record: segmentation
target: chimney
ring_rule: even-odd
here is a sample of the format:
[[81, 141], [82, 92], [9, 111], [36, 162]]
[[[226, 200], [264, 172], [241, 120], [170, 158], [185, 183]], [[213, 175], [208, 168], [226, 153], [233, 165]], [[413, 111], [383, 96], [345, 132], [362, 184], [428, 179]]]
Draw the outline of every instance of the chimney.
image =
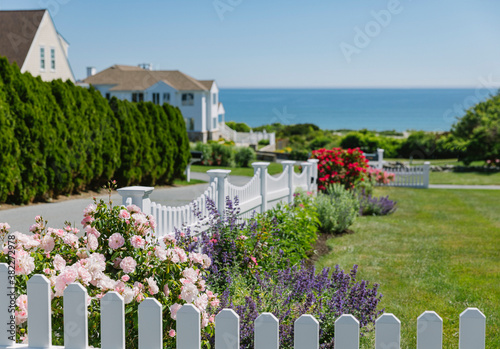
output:
[[152, 63], [142, 63], [137, 65], [139, 66], [139, 67], [145, 70], [153, 71], [153, 67]]
[[96, 74], [96, 68], [94, 67], [87, 67], [87, 78]]

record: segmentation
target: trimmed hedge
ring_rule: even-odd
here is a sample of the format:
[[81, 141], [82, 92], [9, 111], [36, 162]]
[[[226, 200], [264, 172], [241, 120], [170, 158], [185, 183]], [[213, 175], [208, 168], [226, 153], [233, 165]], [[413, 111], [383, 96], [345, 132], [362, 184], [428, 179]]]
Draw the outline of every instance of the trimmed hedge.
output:
[[59, 80], [44, 82], [39, 77], [35, 78], [28, 73], [22, 74], [16, 64], [10, 65], [4, 57], [0, 60], [0, 202], [25, 203], [89, 189], [97, 189], [114, 177], [120, 186], [140, 184], [153, 185], [172, 182], [174, 178], [182, 176], [190, 157], [189, 144], [184, 120], [180, 110], [169, 105], [158, 106], [149, 102], [133, 103], [114, 98], [109, 102], [94, 88], [87, 89], [75, 86], [72, 82]]

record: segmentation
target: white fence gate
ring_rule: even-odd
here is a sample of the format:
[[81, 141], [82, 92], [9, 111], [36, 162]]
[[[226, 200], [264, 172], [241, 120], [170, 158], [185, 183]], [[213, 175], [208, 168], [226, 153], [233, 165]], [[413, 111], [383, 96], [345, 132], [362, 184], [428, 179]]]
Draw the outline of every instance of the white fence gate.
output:
[[[318, 159], [311, 159], [306, 162], [282, 161], [283, 173], [276, 178], [268, 174], [269, 162], [259, 162], [253, 163], [254, 175], [245, 186], [237, 186], [228, 182], [228, 176], [231, 170], [210, 170], [206, 172], [210, 177], [210, 182], [206, 191], [199, 197], [193, 200], [202, 217], [207, 217], [206, 201], [210, 199], [214, 201], [219, 212], [225, 211], [226, 196], [232, 200], [238, 196], [241, 218], [249, 218], [254, 212], [261, 213], [274, 206], [279, 202], [293, 202], [293, 195], [296, 189], [300, 188], [307, 191], [317, 191], [316, 183], [318, 174], [317, 165]], [[202, 228], [207, 219], [201, 219], [195, 215], [192, 204], [176, 207], [166, 206], [150, 201], [149, 196], [155, 188], [138, 186], [117, 189], [122, 198], [123, 204], [127, 205], [132, 203], [140, 207], [143, 212], [153, 215], [157, 223], [156, 234], [158, 238], [174, 233], [176, 228], [197, 226]], [[302, 172], [298, 175], [294, 170], [294, 164], [302, 165]]]
[[[27, 349], [31, 348], [62, 349], [52, 344], [51, 305], [50, 281], [43, 275], [35, 275], [27, 282], [28, 308], [28, 344], [16, 344], [10, 332], [14, 323], [10, 310], [12, 285], [9, 280], [9, 266], [3, 262], [0, 266], [0, 347]], [[64, 349], [88, 349], [87, 290], [77, 282], [68, 286], [64, 292], [63, 306], [64, 316]], [[125, 306], [123, 298], [117, 292], [108, 292], [101, 300], [101, 349], [125, 349], [126, 338], [125, 323]], [[162, 305], [155, 298], [147, 298], [139, 306], [138, 316], [139, 332], [139, 349], [163, 349]], [[201, 349], [200, 320], [199, 309], [188, 303], [177, 312], [176, 333], [176, 349]], [[460, 315], [459, 349], [485, 349], [485, 339], [486, 317], [476, 308], [469, 308]], [[239, 317], [233, 310], [224, 309], [215, 317], [215, 349], [240, 349], [239, 324]], [[434, 312], [426, 311], [417, 319], [417, 349], [441, 349], [443, 320]], [[262, 313], [254, 322], [255, 349], [279, 349], [279, 322], [272, 313]], [[375, 349], [400, 348], [400, 321], [392, 314], [383, 314], [376, 320], [375, 331]], [[295, 322], [294, 341], [294, 349], [319, 349], [319, 323], [312, 315], [303, 315]], [[359, 322], [351, 315], [344, 314], [335, 320], [335, 349], [359, 349]]]

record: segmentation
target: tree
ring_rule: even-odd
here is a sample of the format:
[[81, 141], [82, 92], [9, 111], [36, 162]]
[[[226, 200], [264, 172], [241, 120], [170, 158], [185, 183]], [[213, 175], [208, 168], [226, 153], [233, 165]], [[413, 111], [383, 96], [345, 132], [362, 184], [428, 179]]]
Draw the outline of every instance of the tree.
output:
[[485, 101], [479, 103], [467, 110], [465, 115], [461, 118], [453, 125], [452, 130], [457, 145], [461, 152], [461, 160], [468, 164], [475, 160], [495, 160], [500, 158], [500, 90], [496, 95], [491, 97]]

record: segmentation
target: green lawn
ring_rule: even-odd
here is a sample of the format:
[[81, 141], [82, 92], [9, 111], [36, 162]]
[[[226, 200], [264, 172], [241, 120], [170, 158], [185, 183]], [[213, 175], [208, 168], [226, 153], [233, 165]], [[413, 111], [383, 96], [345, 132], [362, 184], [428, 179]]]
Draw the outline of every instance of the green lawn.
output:
[[493, 173], [473, 172], [457, 173], [459, 172], [430, 172], [430, 184], [448, 184], [471, 185], [500, 185], [500, 172]]
[[[416, 318], [426, 310], [435, 310], [444, 320], [443, 348], [458, 348], [459, 314], [468, 307], [478, 307], [487, 317], [487, 339], [486, 348], [500, 348], [500, 191], [472, 190], [426, 190], [395, 188], [377, 188], [376, 193], [397, 200], [399, 209], [392, 215], [383, 217], [360, 217], [352, 227], [354, 234], [331, 238], [328, 243], [332, 251], [318, 260], [317, 267], [340, 265], [344, 269], [350, 269], [353, 264], [359, 264], [359, 277], [380, 284], [380, 291], [384, 296], [381, 303], [388, 313], [393, 313], [401, 320], [402, 348], [416, 348]], [[374, 333], [363, 341], [363, 348], [373, 348]]]
[[[191, 171], [196, 172], [205, 172], [211, 169], [222, 169], [231, 170], [231, 175], [245, 176], [252, 177], [254, 173], [253, 168], [234, 168], [217, 166], [213, 166], [191, 165]], [[278, 163], [270, 163], [268, 170], [268, 174], [274, 175], [282, 172], [282, 165]], [[295, 165], [296, 172], [298, 167]]]

